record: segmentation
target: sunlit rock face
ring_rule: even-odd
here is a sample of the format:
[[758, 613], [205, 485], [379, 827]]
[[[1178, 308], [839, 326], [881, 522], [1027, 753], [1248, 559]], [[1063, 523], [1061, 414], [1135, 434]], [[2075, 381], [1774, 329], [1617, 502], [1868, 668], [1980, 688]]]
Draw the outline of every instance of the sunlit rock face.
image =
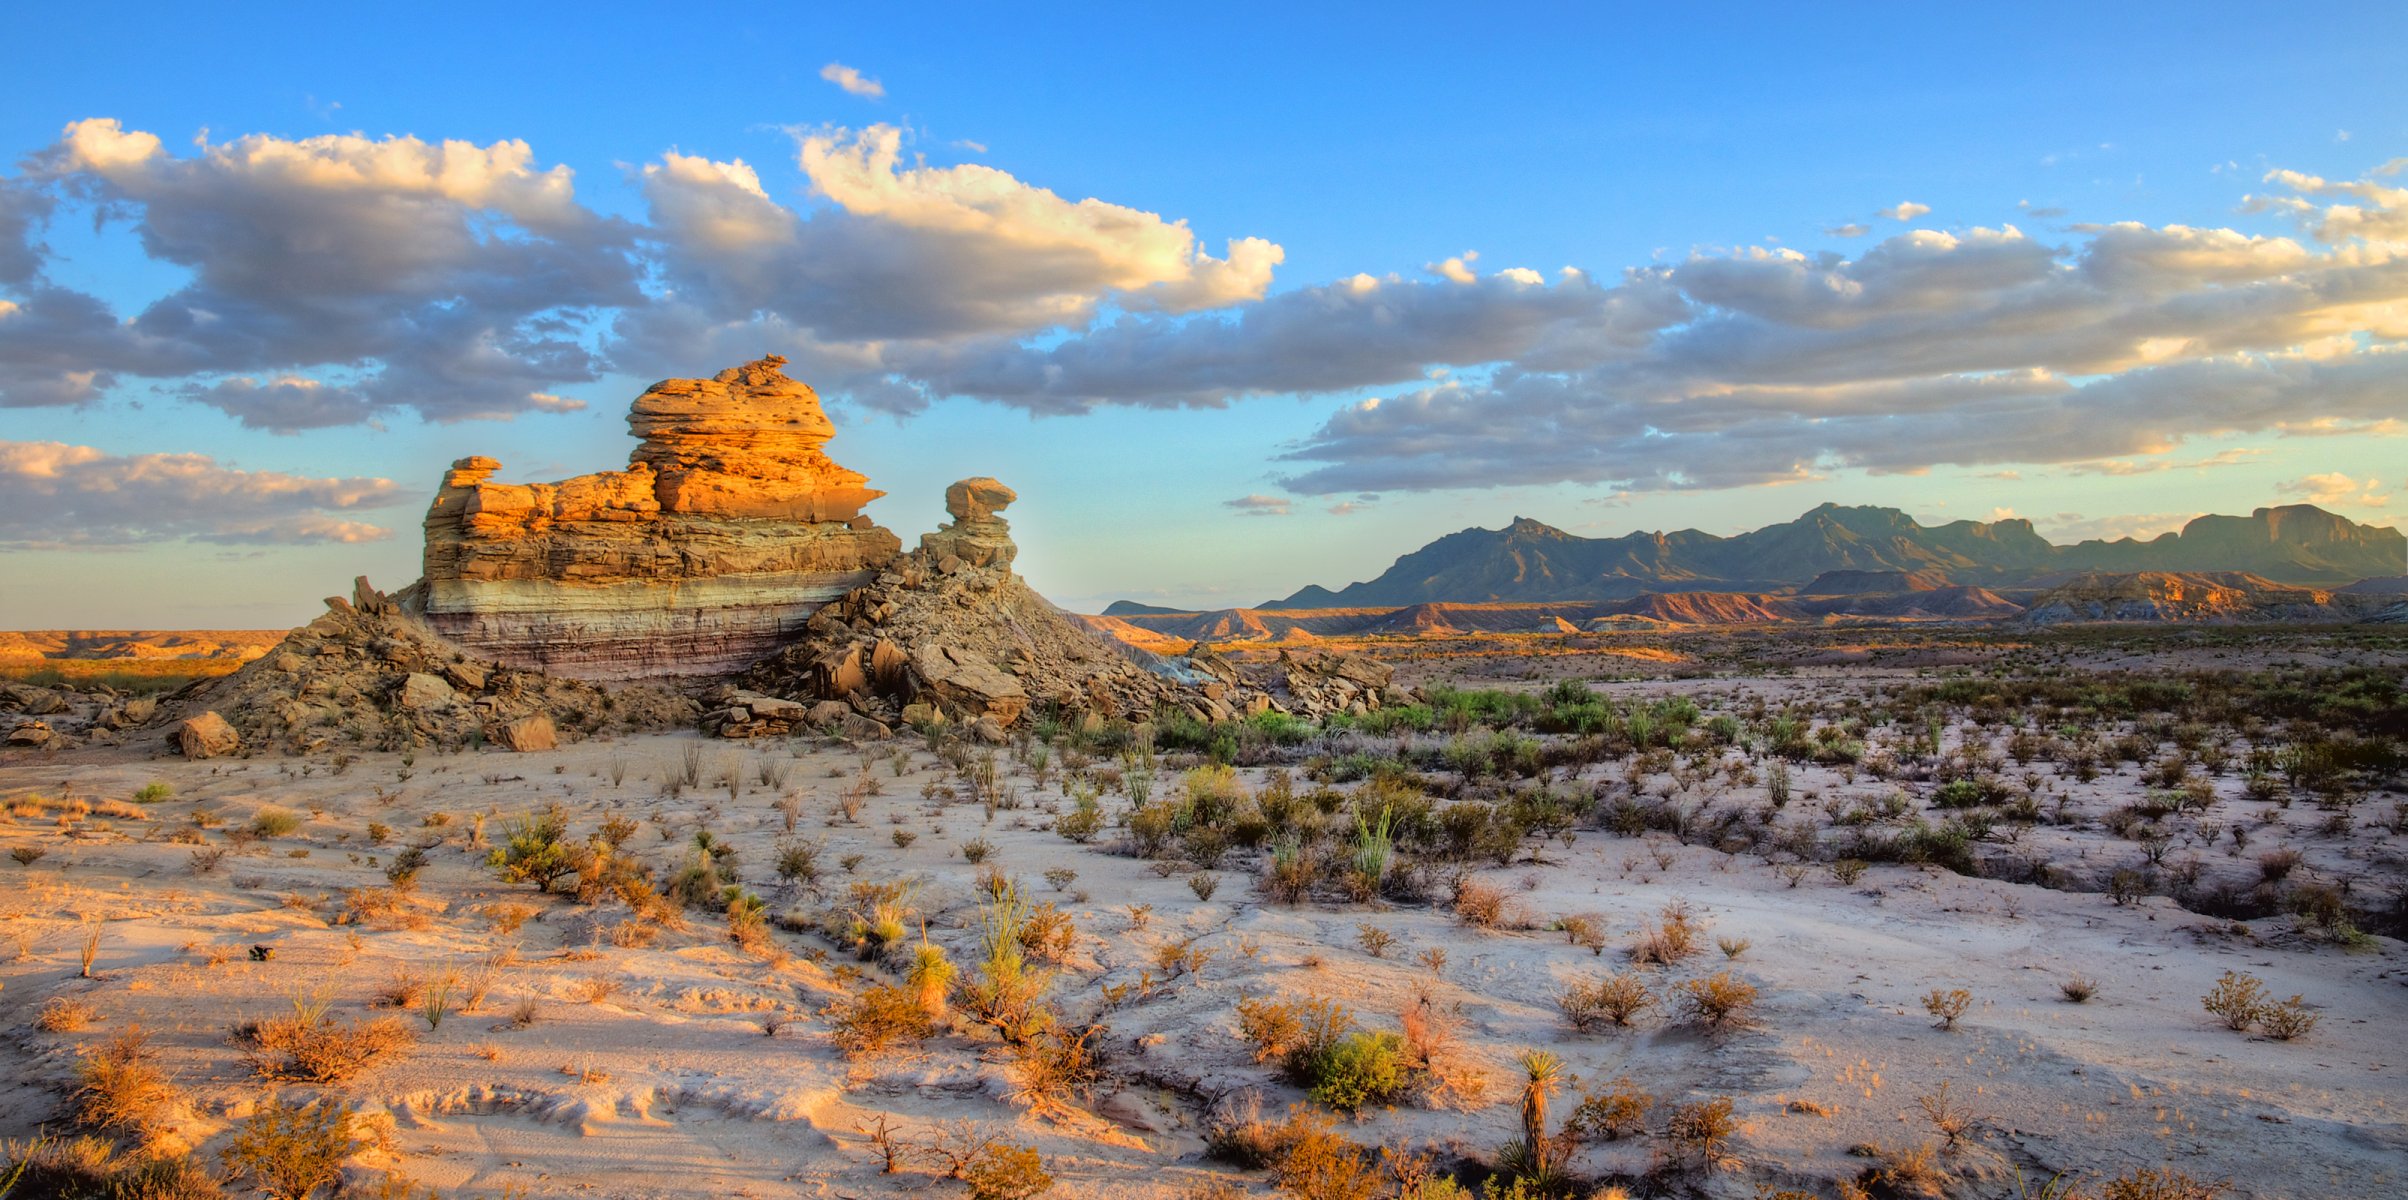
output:
[[475, 652], [514, 665], [597, 681], [732, 673], [790, 640], [815, 609], [867, 581], [902, 549], [896, 537], [861, 514], [862, 506], [884, 494], [822, 452], [834, 431], [813, 390], [783, 375], [783, 359], [773, 356], [702, 379], [673, 379], [656, 384], [634, 402], [629, 421], [640, 442], [627, 468], [538, 485], [490, 482], [500, 463], [480, 456], [454, 463], [425, 520], [423, 613], [439, 632]]

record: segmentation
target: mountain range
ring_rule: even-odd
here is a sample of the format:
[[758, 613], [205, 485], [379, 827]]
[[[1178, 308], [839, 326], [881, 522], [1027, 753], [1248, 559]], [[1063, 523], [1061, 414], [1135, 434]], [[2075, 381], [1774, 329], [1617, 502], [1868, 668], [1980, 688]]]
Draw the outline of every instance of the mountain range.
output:
[[[1471, 528], [1447, 535], [1399, 558], [1379, 577], [1335, 590], [1313, 585], [1261, 606], [1265, 610], [1345, 608], [1443, 603], [1611, 601], [1651, 592], [1780, 592], [1809, 594], [1929, 590], [1953, 586], [2046, 587], [2082, 573], [2242, 571], [2281, 583], [2329, 585], [2408, 573], [2408, 537], [2390, 527], [2359, 524], [2310, 504], [2257, 508], [2249, 516], [2205, 515], [2157, 538], [2050, 543], [2024, 518], [1924, 526], [1897, 508], [1824, 504], [1790, 521], [1727, 537], [1694, 530], [1588, 539], [1522, 516], [1501, 529]], [[1141, 615], [1150, 607], [1120, 601], [1105, 615]]]

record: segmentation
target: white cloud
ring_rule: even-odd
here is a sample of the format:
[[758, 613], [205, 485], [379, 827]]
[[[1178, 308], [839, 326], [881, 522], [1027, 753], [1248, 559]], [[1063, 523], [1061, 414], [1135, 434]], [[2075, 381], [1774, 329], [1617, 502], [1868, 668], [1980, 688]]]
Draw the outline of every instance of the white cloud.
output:
[[1932, 210], [1928, 205], [1910, 201], [1904, 201], [1898, 204], [1878, 211], [1878, 215], [1886, 219], [1903, 222], [1912, 221], [1919, 217], [1929, 214]]
[[236, 470], [200, 454], [113, 455], [92, 447], [61, 443], [0, 441], [0, 545], [20, 548], [69, 545], [104, 546], [189, 539], [220, 544], [282, 544], [375, 541], [391, 536], [385, 528], [335, 515], [344, 511], [385, 507], [406, 498], [390, 480], [363, 478], [311, 478], [275, 472]]
[[834, 84], [849, 94], [870, 99], [882, 99], [885, 95], [885, 88], [878, 80], [865, 76], [856, 68], [837, 62], [831, 62], [820, 68], [819, 77]]
[[2072, 464], [2067, 469], [2068, 473], [2124, 477], [2178, 470], [2202, 470], [2249, 464], [2265, 454], [2263, 449], [2226, 449], [2202, 458], [2187, 460], [2160, 458], [2146, 461], [2127, 459], [2111, 459]]
[[1290, 516], [1292, 503], [1288, 498], [1259, 494], [1249, 495], [1223, 502], [1223, 506], [1249, 516]]
[[2373, 508], [2386, 507], [2390, 497], [2380, 490], [2380, 482], [2373, 479], [2357, 480], [2338, 472], [2314, 474], [2276, 484], [2276, 492], [2309, 504], [2327, 507], [2338, 505]]
[[404, 407], [436, 421], [526, 412], [539, 389], [596, 377], [598, 367], [576, 328], [584, 309], [639, 302], [630, 228], [595, 216], [576, 202], [567, 167], [539, 168], [525, 142], [471, 143], [337, 134], [289, 141], [261, 134], [198, 146], [191, 155], [172, 155], [159, 137], [104, 118], [73, 122], [14, 187], [43, 186], [94, 202], [103, 216], [129, 218], [146, 254], [188, 270], [191, 281], [126, 319], [91, 298], [35, 279], [20, 282], [22, 311], [0, 326], [0, 404], [53, 404], [85, 401], [123, 375], [189, 380], [324, 365], [377, 364], [358, 384], [356, 414]]
[[1828, 227], [1823, 231], [1829, 236], [1851, 239], [1866, 236], [1871, 230], [1870, 226], [1860, 222], [1848, 222], [1836, 226]]
[[2035, 522], [2035, 530], [2052, 542], [2062, 545], [2094, 540], [2112, 541], [2129, 538], [2145, 541], [2179, 530], [2202, 513], [2149, 513], [2089, 517], [2076, 513], [2059, 513], [2047, 519]]
[[1206, 252], [1186, 223], [1095, 199], [1072, 201], [985, 165], [933, 166], [905, 160], [900, 129], [877, 125], [857, 133], [820, 131], [801, 138], [798, 160], [822, 205], [803, 211], [769, 197], [751, 166], [669, 154], [641, 176], [670, 296], [620, 317], [615, 358], [637, 373], [685, 369], [703, 348], [726, 343], [747, 356], [774, 345], [819, 383], [875, 406], [907, 410], [926, 404], [924, 382], [975, 355], [1046, 330], [1085, 327], [1107, 301], [1133, 313], [1174, 315], [1258, 299], [1285, 251], [1257, 237], [1231, 240], [1220, 258]]

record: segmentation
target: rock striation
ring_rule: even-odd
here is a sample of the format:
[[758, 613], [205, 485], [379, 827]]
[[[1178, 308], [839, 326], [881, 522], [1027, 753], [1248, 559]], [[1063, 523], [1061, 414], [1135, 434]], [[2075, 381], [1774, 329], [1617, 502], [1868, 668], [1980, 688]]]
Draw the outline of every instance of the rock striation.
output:
[[328, 611], [234, 673], [188, 686], [161, 704], [153, 720], [170, 746], [190, 758], [243, 753], [306, 753], [339, 748], [402, 749], [426, 746], [450, 750], [483, 743], [514, 750], [550, 749], [563, 740], [609, 731], [672, 728], [692, 722], [698, 710], [690, 699], [650, 684], [612, 688], [481, 659], [440, 636], [362, 578], [349, 598], [328, 598]]
[[[901, 541], [860, 512], [881, 493], [824, 454], [834, 430], [813, 390], [783, 374], [783, 358], [773, 355], [705, 379], [672, 379], [655, 384], [635, 400], [628, 422], [639, 442], [627, 468], [534, 485], [493, 482], [499, 463], [483, 456], [460, 459], [447, 474], [425, 521], [424, 579], [404, 600], [443, 637], [501, 664], [590, 680], [722, 675], [742, 669], [793, 637], [817, 607], [867, 582], [901, 552]], [[967, 501], [956, 513], [966, 549], [978, 539], [985, 510]]]

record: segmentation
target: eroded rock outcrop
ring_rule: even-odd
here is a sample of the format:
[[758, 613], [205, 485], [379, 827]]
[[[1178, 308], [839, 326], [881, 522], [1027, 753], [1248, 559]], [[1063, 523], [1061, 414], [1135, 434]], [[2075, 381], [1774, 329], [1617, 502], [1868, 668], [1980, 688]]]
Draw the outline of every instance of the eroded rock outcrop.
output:
[[777, 697], [810, 704], [806, 724], [865, 733], [909, 722], [955, 722], [992, 740], [1043, 711], [1077, 719], [1145, 721], [1163, 710], [1215, 722], [1275, 709], [1306, 715], [1374, 709], [1392, 698], [1386, 666], [1335, 655], [1286, 655], [1260, 669], [1244, 669], [1218, 656], [1164, 657], [1130, 646], [1047, 602], [1010, 570], [1016, 551], [999, 511], [1016, 497], [992, 478], [964, 479], [947, 490], [952, 521], [868, 583], [814, 613], [797, 641], [747, 671], [706, 719], [706, 728], [725, 736], [752, 736], [787, 729], [789, 717], [764, 719], [759, 697]]
[[483, 742], [515, 750], [549, 749], [563, 739], [605, 731], [673, 728], [690, 724], [700, 710], [693, 701], [666, 689], [647, 685], [604, 686], [483, 660], [446, 640], [396, 601], [359, 580], [351, 598], [329, 597], [327, 612], [239, 670], [186, 688], [159, 705], [153, 721], [171, 747], [192, 758], [238, 753], [303, 753], [339, 748], [401, 749], [419, 746], [457, 748]]
[[627, 468], [541, 484], [492, 483], [497, 461], [476, 456], [455, 462], [426, 517], [425, 578], [410, 602], [442, 636], [501, 664], [591, 680], [720, 675], [744, 668], [792, 637], [817, 607], [869, 581], [901, 552], [899, 539], [861, 514], [862, 506], [883, 494], [823, 453], [834, 430], [812, 389], [785, 376], [781, 357], [772, 356], [702, 379], [673, 379], [656, 384], [635, 401], [628, 423], [640, 442]]

